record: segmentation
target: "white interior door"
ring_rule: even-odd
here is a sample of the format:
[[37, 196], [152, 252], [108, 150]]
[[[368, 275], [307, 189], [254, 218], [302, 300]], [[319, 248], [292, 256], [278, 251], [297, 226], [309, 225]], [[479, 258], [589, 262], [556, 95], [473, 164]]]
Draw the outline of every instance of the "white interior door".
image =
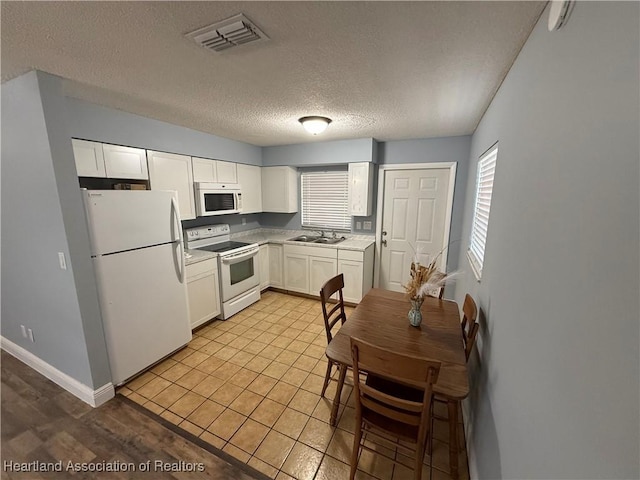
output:
[[[427, 262], [430, 255], [436, 255], [447, 245], [450, 219], [450, 185], [451, 168], [425, 168], [416, 169], [384, 170], [382, 208], [382, 215], [379, 275], [379, 288], [397, 291], [404, 291], [403, 284], [407, 283], [410, 277], [410, 266], [416, 254], [419, 262]], [[443, 255], [441, 266], [443, 269], [445, 259]]]

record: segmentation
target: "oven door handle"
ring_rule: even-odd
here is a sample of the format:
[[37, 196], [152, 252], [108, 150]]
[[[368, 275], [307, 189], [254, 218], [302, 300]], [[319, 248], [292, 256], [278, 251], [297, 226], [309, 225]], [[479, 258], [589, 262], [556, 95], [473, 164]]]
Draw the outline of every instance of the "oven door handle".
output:
[[251, 250], [234, 255], [230, 256], [221, 257], [222, 263], [230, 265], [235, 264], [256, 256], [259, 251], [259, 247]]

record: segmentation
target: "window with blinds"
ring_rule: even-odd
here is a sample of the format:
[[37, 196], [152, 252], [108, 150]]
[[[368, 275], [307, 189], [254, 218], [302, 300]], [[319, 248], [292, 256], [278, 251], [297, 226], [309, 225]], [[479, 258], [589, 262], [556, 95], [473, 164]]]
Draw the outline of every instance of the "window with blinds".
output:
[[469, 249], [467, 253], [473, 270], [477, 279], [481, 280], [488, 228], [492, 194], [498, 149], [498, 145], [496, 144], [480, 157], [478, 164], [478, 168], [476, 190], [476, 197], [470, 243]]
[[351, 217], [348, 210], [348, 171], [337, 171], [335, 172], [310, 172], [301, 174], [302, 220], [302, 226], [310, 228], [351, 231]]

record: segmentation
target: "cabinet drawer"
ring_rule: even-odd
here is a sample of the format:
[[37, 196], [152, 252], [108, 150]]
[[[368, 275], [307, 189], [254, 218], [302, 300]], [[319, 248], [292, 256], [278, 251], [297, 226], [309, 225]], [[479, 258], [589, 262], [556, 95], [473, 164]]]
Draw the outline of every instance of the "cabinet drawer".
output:
[[186, 266], [186, 277], [187, 281], [191, 280], [204, 274], [210, 273], [212, 271], [217, 271], [217, 258], [212, 258]]
[[334, 248], [330, 248], [318, 247], [303, 245], [285, 245], [285, 251], [292, 254], [312, 256], [316, 257], [329, 258], [337, 259], [337, 250]]
[[338, 250], [338, 260], [347, 260], [358, 261], [362, 262], [364, 259], [364, 252], [360, 251], [348, 250]]

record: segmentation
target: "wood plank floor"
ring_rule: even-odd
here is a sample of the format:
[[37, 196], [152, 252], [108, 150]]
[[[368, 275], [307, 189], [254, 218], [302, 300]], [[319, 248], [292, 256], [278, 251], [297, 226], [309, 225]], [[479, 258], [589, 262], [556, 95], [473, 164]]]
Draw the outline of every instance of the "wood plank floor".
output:
[[[117, 396], [99, 408], [90, 407], [2, 350], [1, 357], [1, 479], [50, 479], [54, 478], [99, 479], [194, 479], [235, 480], [264, 479], [263, 475], [222, 452], [212, 453], [216, 449], [196, 439], [181, 435], [122, 396]], [[7, 462], [44, 462], [54, 464], [61, 460], [62, 472], [11, 472]], [[120, 471], [114, 472], [78, 471], [77, 465], [67, 471], [69, 461], [96, 466], [117, 467]], [[139, 465], [150, 461], [150, 472], [143, 473]], [[177, 467], [181, 472], [165, 471]], [[204, 471], [184, 471], [196, 468]], [[123, 464], [133, 464], [126, 469]]]

